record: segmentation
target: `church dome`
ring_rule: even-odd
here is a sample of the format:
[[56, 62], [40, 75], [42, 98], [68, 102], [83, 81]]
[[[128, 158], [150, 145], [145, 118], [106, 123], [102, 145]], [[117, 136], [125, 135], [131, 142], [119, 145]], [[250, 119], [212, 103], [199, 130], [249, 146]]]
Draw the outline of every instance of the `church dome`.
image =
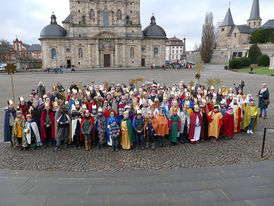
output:
[[151, 22], [150, 25], [143, 30], [143, 34], [145, 38], [149, 38], [162, 39], [166, 39], [166, 33], [164, 29], [163, 28], [156, 24], [156, 20], [154, 16], [154, 14], [151, 18]]
[[57, 17], [53, 14], [52, 13], [51, 20], [50, 24], [43, 28], [40, 34], [40, 37], [43, 38], [58, 38], [66, 36], [67, 33], [65, 29], [61, 26], [57, 24], [56, 18]]

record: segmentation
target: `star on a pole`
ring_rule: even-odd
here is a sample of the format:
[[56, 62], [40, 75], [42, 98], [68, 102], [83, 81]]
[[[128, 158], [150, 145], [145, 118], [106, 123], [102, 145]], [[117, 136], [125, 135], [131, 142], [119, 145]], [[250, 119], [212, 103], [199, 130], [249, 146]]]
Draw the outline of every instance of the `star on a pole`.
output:
[[203, 71], [204, 68], [202, 64], [201, 63], [197, 63], [195, 67], [195, 71], [198, 73], [201, 73], [199, 72]]
[[214, 85], [215, 83], [214, 79], [211, 77], [207, 79], [207, 84], [209, 87]]
[[191, 81], [189, 84], [191, 87], [194, 86], [195, 82]]
[[220, 78], [216, 78], [215, 77], [214, 82], [216, 86], [220, 86], [222, 84], [222, 80]]
[[10, 75], [15, 73], [16, 72], [17, 72], [16, 66], [13, 64], [8, 64], [5, 69], [5, 73], [6, 72]]

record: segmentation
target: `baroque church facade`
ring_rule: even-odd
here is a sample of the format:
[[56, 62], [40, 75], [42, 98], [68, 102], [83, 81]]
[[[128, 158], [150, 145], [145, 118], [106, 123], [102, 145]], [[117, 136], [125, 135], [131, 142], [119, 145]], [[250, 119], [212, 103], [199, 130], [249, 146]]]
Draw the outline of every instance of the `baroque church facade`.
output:
[[[262, 26], [262, 20], [260, 16], [260, 4], [259, 0], [253, 0], [252, 6], [249, 19], [248, 19], [246, 24], [240, 25], [235, 25], [233, 19], [232, 14], [230, 8], [229, 8], [223, 21], [219, 28], [218, 32], [217, 51], [222, 54], [226, 54], [226, 51], [229, 51], [229, 58], [243, 57], [248, 55], [248, 52], [250, 47], [249, 38], [252, 32], [261, 29], [270, 28], [274, 28], [274, 20], [269, 20], [264, 24]], [[273, 46], [271, 47], [262, 45], [261, 49], [271, 56], [271, 51], [273, 54]], [[219, 55], [220, 58], [223, 55]]]
[[50, 24], [43, 28], [40, 34], [43, 68], [65, 65], [69, 67], [73, 65], [77, 68], [112, 67], [149, 67], [150, 65], [161, 66], [165, 63], [165, 50], [166, 34], [163, 28], [156, 24], [156, 20], [153, 14], [150, 20], [150, 24], [142, 31], [140, 19], [140, 0], [69, 0], [70, 6], [70, 13], [66, 19], [62, 22], [64, 26], [60, 26], [57, 22], [56, 16], [52, 13]]

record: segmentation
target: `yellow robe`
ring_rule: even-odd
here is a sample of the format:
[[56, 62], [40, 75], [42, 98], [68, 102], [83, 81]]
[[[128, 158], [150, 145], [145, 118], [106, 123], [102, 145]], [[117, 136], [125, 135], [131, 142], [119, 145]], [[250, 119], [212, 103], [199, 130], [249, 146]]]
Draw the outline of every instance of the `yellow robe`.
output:
[[[247, 105], [246, 110], [245, 108], [244, 118], [243, 125], [243, 129], [246, 129], [249, 125], [251, 122], [251, 118], [255, 118], [255, 121], [253, 126], [253, 130], [256, 130], [258, 119], [258, 108], [257, 106], [253, 106]], [[253, 115], [253, 117], [250, 116]]]
[[219, 138], [220, 130], [219, 122], [222, 121], [223, 116], [222, 115], [220, 112], [216, 113], [211, 112], [207, 115], [212, 116], [213, 114], [213, 119], [210, 123], [209, 121], [208, 132], [208, 136], [211, 137], [215, 137], [217, 139]]
[[130, 139], [127, 127], [127, 122], [125, 121], [124, 120], [121, 124], [122, 135], [121, 139], [121, 143], [122, 149], [124, 149], [129, 150], [131, 146], [130, 141]]

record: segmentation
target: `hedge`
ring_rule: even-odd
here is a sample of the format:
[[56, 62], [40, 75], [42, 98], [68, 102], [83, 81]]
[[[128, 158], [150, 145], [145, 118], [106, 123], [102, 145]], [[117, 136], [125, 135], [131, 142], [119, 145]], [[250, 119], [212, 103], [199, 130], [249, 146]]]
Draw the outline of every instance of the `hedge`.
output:
[[238, 69], [243, 67], [247, 67], [250, 66], [251, 62], [251, 60], [250, 59], [246, 57], [241, 57], [243, 58], [237, 58], [230, 61], [229, 68]]
[[258, 65], [263, 66], [269, 66], [270, 64], [270, 59], [268, 55], [261, 55], [258, 59]]

